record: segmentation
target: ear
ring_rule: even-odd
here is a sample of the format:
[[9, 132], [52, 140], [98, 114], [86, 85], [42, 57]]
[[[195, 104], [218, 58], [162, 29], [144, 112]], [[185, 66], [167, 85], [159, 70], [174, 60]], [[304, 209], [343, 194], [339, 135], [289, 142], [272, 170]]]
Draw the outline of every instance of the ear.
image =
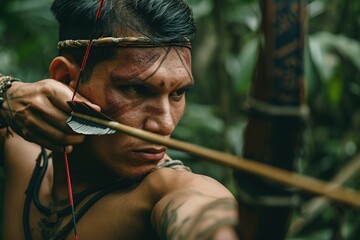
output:
[[70, 61], [66, 58], [62, 56], [57, 56], [59, 57], [54, 58], [50, 65], [49, 70], [50, 76], [51, 78], [70, 86], [75, 87], [72, 85], [75, 85], [78, 78], [79, 72], [79, 67], [74, 63]]

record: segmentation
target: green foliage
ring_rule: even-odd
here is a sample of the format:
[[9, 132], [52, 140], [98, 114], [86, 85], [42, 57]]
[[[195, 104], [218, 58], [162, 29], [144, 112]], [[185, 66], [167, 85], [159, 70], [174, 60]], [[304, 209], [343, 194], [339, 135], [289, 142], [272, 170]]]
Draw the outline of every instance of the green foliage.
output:
[[[193, 7], [198, 29], [198, 33], [193, 44], [193, 71], [197, 86], [188, 96], [188, 110], [174, 134], [177, 138], [212, 148], [240, 155], [242, 151], [242, 135], [246, 120], [246, 112], [245, 103], [250, 86], [258, 51], [259, 41], [260, 11], [257, 0], [188, 0]], [[305, 135], [304, 155], [299, 165], [299, 172], [326, 180], [330, 179], [359, 152], [360, 128], [360, 44], [359, 20], [360, 1], [342, 0], [311, 0], [308, 4], [308, 35], [305, 54], [305, 74], [308, 104], [311, 110], [311, 115]], [[55, 22], [49, 11], [50, 0], [2, 0], [0, 10], [0, 72], [14, 75], [28, 81], [33, 81], [47, 77], [47, 70], [50, 60], [56, 55], [57, 29]], [[328, 206], [306, 228], [289, 238], [293, 240], [308, 239], [356, 239], [360, 234], [359, 212], [347, 207], [340, 207], [333, 204]], [[192, 167], [193, 171], [213, 176], [233, 190], [232, 170], [206, 162], [184, 153], [170, 151], [174, 157], [185, 160]], [[359, 188], [360, 177], [353, 177], [345, 185], [355, 188]], [[294, 214], [294, 223], [302, 214]]]
[[[359, 18], [360, 6], [359, 2], [347, 1], [335, 1], [317, 0], [308, 2], [308, 27], [309, 33], [306, 43], [305, 60], [304, 64], [308, 104], [311, 110], [311, 115], [305, 135], [304, 153], [299, 164], [299, 171], [304, 174], [327, 180], [332, 179], [343, 166], [352, 160], [359, 151], [360, 121], [359, 106], [360, 82], [359, 53], [360, 35], [358, 30], [360, 25]], [[203, 11], [198, 19], [199, 29], [206, 27], [205, 33], [201, 29], [194, 47], [194, 74], [198, 84], [196, 89], [191, 93], [196, 96], [191, 98], [190, 106], [195, 101], [199, 109], [199, 104], [206, 108], [212, 107], [212, 117], [223, 122], [221, 131], [217, 133], [209, 130], [213, 134], [210, 139], [208, 134], [192, 126], [187, 122], [182, 122], [180, 129], [187, 128], [189, 132], [196, 133], [189, 137], [178, 135], [185, 140], [192, 141], [195, 134], [198, 143], [199, 134], [203, 135], [202, 145], [218, 143], [213, 147], [241, 155], [242, 132], [246, 122], [244, 103], [249, 89], [259, 41], [259, 32], [260, 12], [257, 6], [258, 1], [228, 1], [222, 1], [221, 9], [216, 6], [217, 1], [196, 1], [202, 3], [209, 2], [208, 16]], [[323, 214], [319, 214], [314, 221], [308, 223], [314, 227], [306, 227], [295, 236], [288, 239], [356, 239], [359, 235], [359, 216], [356, 210], [349, 208], [340, 208], [334, 205], [329, 205]], [[229, 173], [217, 167], [217, 174], [213, 175], [231, 187], [230, 177], [226, 177]], [[359, 179], [353, 177], [345, 184], [350, 187], [359, 188]], [[205, 174], [214, 174], [209, 171], [210, 167], [197, 167]], [[200, 113], [189, 108], [187, 115], [196, 115]], [[302, 214], [295, 214], [294, 221]]]
[[35, 1], [27, 0], [17, 1], [3, 0], [0, 10], [0, 33], [2, 37], [0, 39], [0, 71], [20, 77], [24, 81], [32, 81], [48, 76], [47, 71], [49, 63], [57, 51], [56, 47], [57, 39], [57, 28], [54, 19], [49, 11], [52, 0], [43, 0]]
[[[343, 70], [342, 64], [346, 63], [351, 65], [356, 71], [360, 71], [360, 60], [358, 56], [360, 56], [360, 42], [339, 34], [335, 34], [328, 32], [318, 32], [309, 36], [309, 50], [315, 70], [311, 70], [318, 72], [318, 77], [323, 83], [326, 89], [325, 92], [327, 100], [331, 106], [337, 106], [340, 102], [344, 91]], [[311, 82], [316, 81], [316, 76], [312, 75], [308, 77], [308, 81]], [[310, 98], [314, 93], [309, 91]]]

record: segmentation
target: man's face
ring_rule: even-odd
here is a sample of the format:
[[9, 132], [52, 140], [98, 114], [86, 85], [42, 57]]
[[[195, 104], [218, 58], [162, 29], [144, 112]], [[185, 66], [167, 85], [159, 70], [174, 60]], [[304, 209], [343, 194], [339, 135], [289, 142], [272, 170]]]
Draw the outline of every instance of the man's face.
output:
[[[93, 102], [97, 104], [102, 108], [102, 112], [120, 123], [169, 137], [183, 115], [185, 108], [185, 92], [194, 85], [191, 73], [191, 57], [189, 48], [171, 47], [158, 48], [121, 48], [113, 59], [102, 62], [95, 67], [89, 82], [80, 86], [79, 92]], [[112, 135], [87, 138], [85, 144], [91, 151], [90, 159], [100, 160], [110, 169], [118, 175], [125, 177], [133, 177], [151, 170], [165, 157], [166, 147], [150, 143], [119, 133]]]

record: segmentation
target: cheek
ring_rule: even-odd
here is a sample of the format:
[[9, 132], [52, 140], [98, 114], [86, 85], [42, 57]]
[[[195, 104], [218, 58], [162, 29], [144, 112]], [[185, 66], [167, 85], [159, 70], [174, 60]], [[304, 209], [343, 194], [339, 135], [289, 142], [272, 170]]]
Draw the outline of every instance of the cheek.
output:
[[120, 93], [119, 95], [118, 91], [109, 86], [108, 86], [104, 88], [104, 105], [100, 107], [102, 107], [102, 112], [106, 115], [113, 119], [122, 123], [126, 124], [126, 122], [130, 122], [131, 123], [134, 119], [138, 119], [139, 115], [136, 109], [141, 103], [141, 101], [135, 100], [131, 100], [124, 98]]
[[182, 117], [185, 111], [185, 109], [186, 105], [185, 100], [183, 100], [175, 104], [172, 108], [172, 114], [173, 120], [175, 124], [175, 127], [178, 124]]
[[102, 106], [102, 110], [104, 114], [108, 115], [109, 117], [114, 118], [120, 113], [124, 113], [130, 110], [130, 103], [128, 103], [122, 98], [120, 94], [110, 86], [109, 85], [104, 87], [103, 92], [105, 97], [104, 106]]

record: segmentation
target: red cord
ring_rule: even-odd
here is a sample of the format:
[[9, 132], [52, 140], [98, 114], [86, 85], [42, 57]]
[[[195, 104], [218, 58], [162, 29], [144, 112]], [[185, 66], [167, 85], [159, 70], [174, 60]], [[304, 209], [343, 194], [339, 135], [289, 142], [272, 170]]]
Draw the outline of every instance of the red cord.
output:
[[73, 194], [72, 187], [71, 178], [68, 161], [68, 156], [66, 152], [64, 152], [64, 156], [66, 171], [67, 182], [69, 199], [70, 204], [72, 211], [73, 226], [74, 230], [75, 240], [78, 240], [78, 237], [76, 225], [76, 221], [75, 208], [73, 198]]
[[102, 9], [104, 4], [104, 0], [101, 0], [100, 3], [99, 7], [96, 14], [96, 20], [98, 20], [100, 18]]
[[[77, 92], [81, 77], [84, 70], [86, 66], [92, 45], [93, 34], [96, 27], [97, 22], [100, 18], [102, 10], [104, 3], [105, 0], [101, 0], [98, 9], [96, 13], [96, 17], [90, 38], [90, 41], [85, 52], [81, 66], [79, 74], [72, 98], [72, 101], [74, 101], [75, 96]], [[75, 208], [73, 199], [73, 195], [72, 186], [69, 167], [68, 160], [68, 156], [66, 152], [64, 150], [64, 157], [66, 169], [67, 180], [69, 199], [70, 205], [72, 209], [72, 215], [75, 240], [78, 240], [78, 237], [76, 225], [76, 221]]]
[[92, 42], [93, 36], [97, 21], [100, 19], [102, 10], [104, 5], [104, 0], [101, 0], [97, 11], [96, 14], [96, 16], [94, 24], [92, 31], [90, 35], [89, 43], [86, 49], [82, 62], [79, 73], [79, 77], [78, 77], [74, 91], [72, 98], [72, 101], [74, 101], [75, 96], [77, 92], [81, 77], [83, 73], [87, 63], [91, 48], [92, 48]]

